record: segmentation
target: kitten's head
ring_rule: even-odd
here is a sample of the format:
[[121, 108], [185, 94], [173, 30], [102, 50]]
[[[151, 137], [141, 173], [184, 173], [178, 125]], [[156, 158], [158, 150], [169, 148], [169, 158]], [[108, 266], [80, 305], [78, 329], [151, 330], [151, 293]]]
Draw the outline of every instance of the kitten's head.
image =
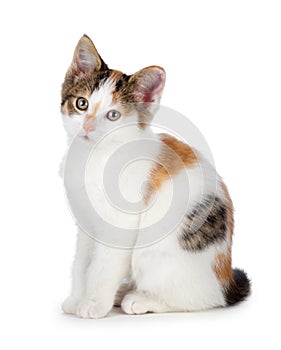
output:
[[128, 75], [116, 70], [109, 69], [100, 56], [90, 38], [84, 35], [79, 41], [75, 50], [71, 65], [68, 70], [62, 88], [62, 98], [61, 109], [63, 116], [64, 125], [69, 136], [72, 138], [78, 133], [83, 136], [94, 139], [95, 135], [102, 135], [119, 125], [125, 125], [132, 122], [136, 122], [139, 129], [145, 129], [146, 125], [150, 122], [156, 110], [161, 97], [165, 82], [165, 72], [161, 67], [153, 66], [145, 68], [132, 75]]

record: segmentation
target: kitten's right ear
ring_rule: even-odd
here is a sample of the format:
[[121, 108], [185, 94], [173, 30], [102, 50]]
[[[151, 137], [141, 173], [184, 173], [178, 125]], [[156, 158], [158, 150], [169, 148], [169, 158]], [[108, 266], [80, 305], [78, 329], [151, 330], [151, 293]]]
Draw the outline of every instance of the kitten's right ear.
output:
[[70, 73], [78, 74], [81, 73], [90, 73], [94, 71], [104, 70], [107, 69], [107, 65], [103, 61], [90, 38], [85, 34], [79, 41], [76, 47], [71, 65], [69, 69]]

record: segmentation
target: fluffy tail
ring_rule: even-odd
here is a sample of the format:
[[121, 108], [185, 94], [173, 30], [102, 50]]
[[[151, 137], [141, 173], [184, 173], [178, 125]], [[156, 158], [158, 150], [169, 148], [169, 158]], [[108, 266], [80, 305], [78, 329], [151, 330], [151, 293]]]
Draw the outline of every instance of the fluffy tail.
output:
[[233, 269], [233, 281], [229, 286], [226, 291], [225, 294], [226, 301], [228, 305], [232, 305], [238, 302], [242, 301], [250, 294], [251, 290], [251, 284], [249, 279], [247, 275], [243, 270], [237, 269]]

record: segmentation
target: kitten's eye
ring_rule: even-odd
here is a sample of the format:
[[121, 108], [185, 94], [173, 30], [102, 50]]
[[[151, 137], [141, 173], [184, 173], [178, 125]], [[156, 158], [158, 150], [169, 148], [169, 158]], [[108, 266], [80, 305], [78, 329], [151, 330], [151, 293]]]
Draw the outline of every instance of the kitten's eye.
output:
[[113, 121], [117, 120], [121, 117], [121, 113], [115, 110], [110, 110], [107, 114], [106, 116], [109, 120]]
[[76, 108], [79, 110], [83, 111], [87, 110], [88, 106], [88, 102], [86, 98], [80, 97], [76, 100]]

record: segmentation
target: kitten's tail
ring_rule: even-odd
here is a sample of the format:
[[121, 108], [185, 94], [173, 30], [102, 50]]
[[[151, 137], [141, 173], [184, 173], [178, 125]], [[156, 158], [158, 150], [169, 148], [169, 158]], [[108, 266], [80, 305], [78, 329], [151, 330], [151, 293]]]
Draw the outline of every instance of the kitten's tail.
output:
[[233, 269], [233, 281], [229, 286], [226, 291], [225, 295], [227, 304], [232, 305], [236, 303], [244, 300], [250, 294], [251, 290], [251, 284], [250, 280], [247, 275], [243, 270], [237, 269]]

